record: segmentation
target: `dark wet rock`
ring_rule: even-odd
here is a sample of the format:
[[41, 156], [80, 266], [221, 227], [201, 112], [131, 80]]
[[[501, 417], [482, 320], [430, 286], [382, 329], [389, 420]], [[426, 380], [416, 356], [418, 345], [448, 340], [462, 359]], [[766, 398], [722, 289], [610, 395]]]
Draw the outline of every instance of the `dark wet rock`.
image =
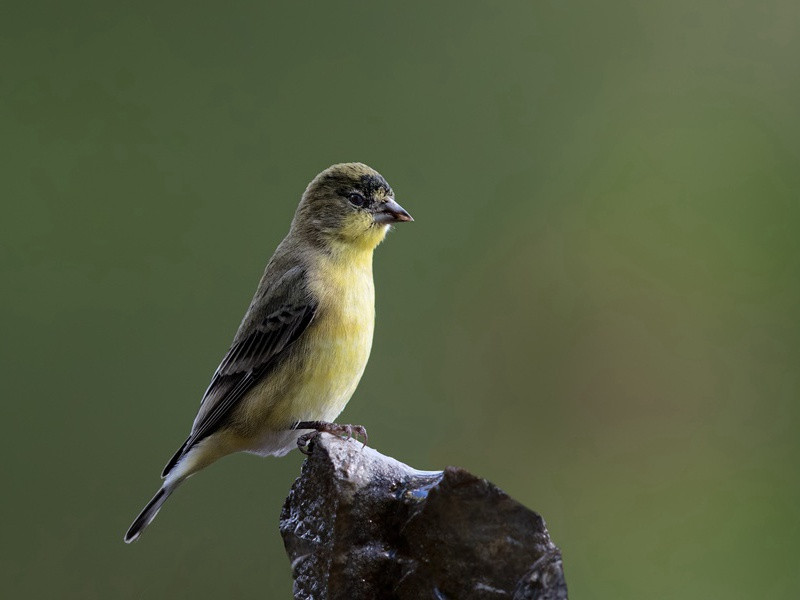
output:
[[560, 552], [550, 539], [543, 519], [488, 482], [454, 466], [439, 472], [418, 471], [353, 440], [346, 441], [323, 433], [312, 442], [310, 454], [284, 505], [279, 525], [295, 578], [294, 597], [299, 600], [450, 599], [566, 600], [567, 596]]
[[513, 593], [512, 600], [567, 600], [567, 590], [563, 570], [561, 554], [558, 548], [545, 554], [535, 562], [529, 571], [518, 583]]

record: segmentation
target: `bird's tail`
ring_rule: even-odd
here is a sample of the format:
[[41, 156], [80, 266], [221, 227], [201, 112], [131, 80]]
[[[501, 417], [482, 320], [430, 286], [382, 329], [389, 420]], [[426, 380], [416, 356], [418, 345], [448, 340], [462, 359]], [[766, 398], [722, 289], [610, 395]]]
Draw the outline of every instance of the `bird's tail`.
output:
[[133, 522], [125, 535], [124, 539], [125, 543], [130, 543], [138, 539], [142, 532], [154, 519], [163, 504], [174, 490], [177, 485], [164, 485], [147, 504]]

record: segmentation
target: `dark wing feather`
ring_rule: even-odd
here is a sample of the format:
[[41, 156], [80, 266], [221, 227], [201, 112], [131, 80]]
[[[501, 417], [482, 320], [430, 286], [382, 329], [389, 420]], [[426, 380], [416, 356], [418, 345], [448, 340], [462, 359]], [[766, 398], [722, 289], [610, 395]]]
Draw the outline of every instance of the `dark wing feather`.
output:
[[205, 437], [213, 431], [222, 419], [245, 393], [265, 376], [282, 351], [298, 338], [310, 323], [316, 311], [313, 306], [305, 304], [283, 308], [267, 317], [247, 336], [232, 346], [215, 373], [204, 397], [203, 405], [210, 404], [208, 412], [202, 411], [195, 422], [190, 439], [194, 438], [195, 442]]
[[[317, 306], [305, 295], [293, 290], [287, 297], [293, 297], [299, 301], [280, 305], [252, 327], [247, 334], [239, 335], [220, 363], [203, 397], [201, 407], [189, 437], [164, 468], [162, 477], [166, 476], [184, 455], [197, 443], [215, 431], [245, 394], [271, 371], [279, 361], [282, 353], [303, 333], [314, 318]], [[287, 282], [285, 277], [281, 283], [294, 283], [302, 279], [302, 273], [299, 278], [291, 277], [294, 282]]]

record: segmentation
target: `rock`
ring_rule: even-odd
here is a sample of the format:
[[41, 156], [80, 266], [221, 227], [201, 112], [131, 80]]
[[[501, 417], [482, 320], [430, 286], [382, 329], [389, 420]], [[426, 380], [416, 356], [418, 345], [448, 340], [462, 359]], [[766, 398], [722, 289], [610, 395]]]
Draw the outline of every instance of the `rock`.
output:
[[568, 598], [559, 549], [551, 541], [543, 519], [488, 482], [454, 466], [438, 472], [418, 471], [355, 441], [321, 434], [311, 442], [311, 452], [283, 507], [279, 526], [291, 563], [294, 580], [294, 596], [296, 600], [427, 599], [560, 600]]

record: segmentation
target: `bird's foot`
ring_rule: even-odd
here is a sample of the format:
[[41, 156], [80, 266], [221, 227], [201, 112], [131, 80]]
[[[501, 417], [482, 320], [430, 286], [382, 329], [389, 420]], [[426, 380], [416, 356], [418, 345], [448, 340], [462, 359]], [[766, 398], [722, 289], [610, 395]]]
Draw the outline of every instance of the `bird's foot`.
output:
[[358, 441], [363, 437], [363, 444], [362, 449], [367, 446], [368, 436], [365, 427], [358, 425], [333, 423], [321, 421], [301, 421], [294, 426], [294, 429], [312, 429], [313, 431], [304, 434], [298, 437], [297, 444], [300, 451], [307, 455], [310, 454], [309, 442], [319, 434], [323, 432], [348, 439], [354, 438]]

